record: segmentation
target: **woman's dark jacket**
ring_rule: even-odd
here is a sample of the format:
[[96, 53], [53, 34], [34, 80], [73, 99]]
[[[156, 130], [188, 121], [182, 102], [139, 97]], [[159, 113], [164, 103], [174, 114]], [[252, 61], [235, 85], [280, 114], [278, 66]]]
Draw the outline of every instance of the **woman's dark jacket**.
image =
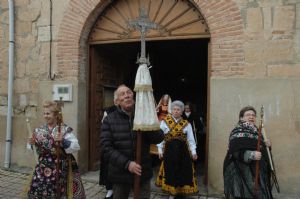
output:
[[[128, 168], [130, 161], [135, 161], [136, 147], [136, 132], [132, 131], [133, 125], [133, 118], [131, 118], [119, 108], [107, 116], [104, 120], [101, 128], [100, 141], [101, 150], [103, 154], [108, 161], [108, 179], [114, 184], [133, 183], [134, 175], [128, 171]], [[149, 150], [150, 144], [158, 144], [164, 139], [164, 135], [163, 131], [159, 130], [160, 131], [142, 132], [141, 163], [142, 169], [141, 182], [144, 182], [148, 180], [152, 177], [151, 160]]]

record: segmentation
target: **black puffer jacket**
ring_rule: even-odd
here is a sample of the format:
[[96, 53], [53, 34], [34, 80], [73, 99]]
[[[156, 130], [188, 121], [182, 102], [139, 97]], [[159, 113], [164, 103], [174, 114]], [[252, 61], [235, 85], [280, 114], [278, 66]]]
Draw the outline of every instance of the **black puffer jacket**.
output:
[[[108, 178], [113, 184], [116, 183], [120, 184], [125, 183], [133, 183], [134, 175], [128, 171], [129, 162], [135, 160], [136, 146], [136, 133], [132, 131], [133, 125], [133, 118], [131, 118], [126, 114], [119, 108], [117, 110], [107, 116], [104, 120], [101, 128], [100, 141], [101, 150], [103, 154], [108, 160]], [[158, 144], [164, 139], [164, 135], [163, 131], [159, 130], [159, 131], [146, 132], [142, 132], [142, 140], [141, 161], [142, 171], [141, 182], [144, 182], [152, 177], [151, 160], [149, 150], [150, 144]]]

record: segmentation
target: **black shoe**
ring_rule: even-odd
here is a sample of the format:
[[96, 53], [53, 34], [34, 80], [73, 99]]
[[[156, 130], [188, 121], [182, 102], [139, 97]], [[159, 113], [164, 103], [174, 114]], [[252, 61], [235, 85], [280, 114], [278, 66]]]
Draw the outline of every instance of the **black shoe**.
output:
[[111, 197], [106, 197], [103, 199], [113, 199], [113, 195], [109, 196]]

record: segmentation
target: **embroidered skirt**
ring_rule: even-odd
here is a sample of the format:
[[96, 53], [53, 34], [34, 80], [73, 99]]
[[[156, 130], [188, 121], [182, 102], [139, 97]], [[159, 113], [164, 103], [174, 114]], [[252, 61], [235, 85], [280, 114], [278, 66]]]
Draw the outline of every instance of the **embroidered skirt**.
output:
[[160, 187], [162, 187], [162, 190], [167, 192], [172, 195], [182, 194], [186, 195], [196, 193], [198, 192], [197, 181], [195, 176], [195, 172], [194, 165], [187, 146], [186, 142], [178, 139], [173, 139], [165, 143], [164, 159], [161, 164], [157, 179], [155, 184]]

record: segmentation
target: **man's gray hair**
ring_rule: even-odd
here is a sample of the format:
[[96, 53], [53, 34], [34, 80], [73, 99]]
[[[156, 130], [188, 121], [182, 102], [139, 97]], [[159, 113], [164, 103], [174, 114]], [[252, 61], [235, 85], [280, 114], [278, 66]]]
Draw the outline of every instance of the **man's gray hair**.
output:
[[183, 113], [184, 109], [184, 103], [183, 102], [179, 100], [176, 100], [172, 102], [171, 105], [171, 110], [173, 110], [174, 106], [176, 106], [180, 108]]

